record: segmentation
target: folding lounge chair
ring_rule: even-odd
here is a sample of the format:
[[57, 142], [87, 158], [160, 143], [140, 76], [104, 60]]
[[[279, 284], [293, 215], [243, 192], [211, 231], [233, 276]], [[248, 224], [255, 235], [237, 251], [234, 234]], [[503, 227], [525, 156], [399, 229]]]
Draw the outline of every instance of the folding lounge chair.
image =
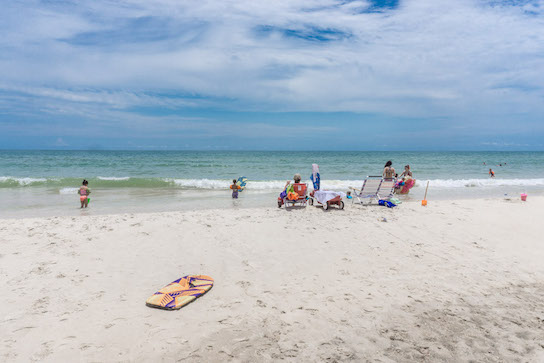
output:
[[378, 199], [388, 199], [393, 196], [393, 195], [395, 191], [396, 180], [393, 178], [384, 178], [379, 188], [377, 193]]
[[290, 200], [286, 197], [284, 200], [285, 207], [287, 207], [290, 203], [292, 207], [293, 206], [297, 204], [301, 205], [306, 206], [307, 199], [307, 191], [308, 187], [307, 184], [303, 183], [296, 183], [292, 184], [294, 191], [299, 196], [297, 200]]
[[354, 193], [352, 200], [352, 204], [357, 197], [358, 203], [363, 204], [363, 199], [368, 199], [368, 203], [365, 204], [370, 204], [373, 200], [378, 199], [378, 193], [383, 180], [381, 176], [368, 176], [365, 180], [361, 189], [359, 193], [355, 188], [351, 188]]

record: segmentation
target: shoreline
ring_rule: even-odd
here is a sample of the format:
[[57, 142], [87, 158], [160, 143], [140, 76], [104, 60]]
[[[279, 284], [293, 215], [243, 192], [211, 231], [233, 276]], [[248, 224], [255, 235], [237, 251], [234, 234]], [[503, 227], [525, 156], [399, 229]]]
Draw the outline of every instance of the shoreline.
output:
[[[538, 361], [544, 358], [544, 347], [537, 343], [544, 330], [541, 313], [544, 309], [544, 247], [537, 221], [544, 217], [544, 197], [531, 197], [528, 202], [480, 199], [472, 201], [431, 201], [425, 208], [414, 202], [391, 209], [383, 207], [358, 207], [327, 211], [314, 207], [286, 211], [277, 207], [181, 211], [170, 213], [133, 213], [79, 217], [55, 217], [0, 220], [2, 302], [0, 306], [5, 313], [0, 329], [6, 339], [0, 344], [0, 357], [12, 361], [43, 360], [174, 360], [269, 361], [281, 359], [302, 361], [329, 360], [473, 360]], [[169, 312], [145, 307], [145, 300], [159, 288], [185, 274], [205, 274], [215, 278], [215, 285], [207, 294], [181, 310]]]
[[[149, 212], [161, 213], [184, 212], [195, 210], [207, 210], [220, 209], [229, 210], [269, 208], [275, 206], [279, 191], [257, 191], [247, 190], [237, 199], [232, 199], [229, 190], [202, 191], [196, 190], [192, 191], [130, 190], [124, 194], [117, 191], [92, 189], [90, 207], [81, 211], [77, 194], [72, 195], [60, 194], [36, 194], [26, 191], [22, 194], [14, 193], [9, 194], [5, 191], [0, 190], [0, 200], [4, 201], [3, 207], [0, 211], [0, 219], [16, 219], [30, 217], [35, 218], [59, 216], [74, 217], [85, 215], [108, 215]], [[463, 190], [456, 194], [448, 194], [443, 191], [429, 188], [428, 201], [435, 201], [477, 200], [481, 199], [492, 200], [519, 199], [520, 190], [510, 191], [502, 190], [483, 195], [477, 189], [467, 192]], [[424, 188], [419, 188], [406, 195], [395, 195], [404, 203], [419, 203], [424, 196]], [[544, 190], [536, 190], [528, 192], [528, 200], [544, 196]], [[345, 198], [346, 208], [350, 208], [351, 202]]]

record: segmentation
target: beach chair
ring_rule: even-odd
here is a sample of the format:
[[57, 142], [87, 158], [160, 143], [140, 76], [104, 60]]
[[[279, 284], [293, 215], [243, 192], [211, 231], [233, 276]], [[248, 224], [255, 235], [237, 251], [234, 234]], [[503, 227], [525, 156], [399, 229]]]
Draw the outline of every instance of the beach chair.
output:
[[383, 180], [381, 176], [367, 176], [360, 191], [358, 191], [354, 188], [350, 187], [353, 191], [352, 205], [357, 197], [358, 203], [363, 204], [364, 199], [368, 200], [368, 204], [372, 203], [373, 200], [379, 199], [378, 194], [381, 185]]
[[293, 206], [298, 204], [299, 205], [306, 206], [306, 203], [308, 199], [307, 195], [308, 185], [304, 183], [296, 183], [292, 184], [294, 191], [299, 196], [297, 200], [289, 200], [285, 197], [284, 200], [285, 207], [288, 207], [289, 205]]
[[378, 199], [388, 199], [394, 195], [396, 183], [396, 179], [392, 178], [383, 178], [379, 188], [377, 194]]

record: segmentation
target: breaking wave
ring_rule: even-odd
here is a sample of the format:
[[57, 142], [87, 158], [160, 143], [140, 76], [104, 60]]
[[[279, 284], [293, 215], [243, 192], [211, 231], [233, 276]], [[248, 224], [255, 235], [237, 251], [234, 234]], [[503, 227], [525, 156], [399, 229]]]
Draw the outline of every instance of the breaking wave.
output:
[[[428, 180], [431, 186], [443, 188], [478, 188], [510, 186], [517, 186], [521, 187], [526, 186], [544, 186], [544, 179], [509, 179], [487, 178], [485, 179], [442, 179]], [[416, 183], [416, 186], [423, 186], [426, 184], [427, 180]]]
[[[88, 178], [90, 188], [168, 188], [213, 190], [228, 189], [233, 179], [205, 179], [159, 178], [139, 178], [124, 176], [120, 177], [112, 176], [101, 176], [93, 178]], [[429, 180], [429, 185], [438, 188], [448, 189], [469, 188], [524, 187], [544, 187], [544, 178], [526, 179], [511, 179], [488, 178], [484, 179], [442, 179], [420, 180], [416, 182], [415, 188], [423, 188]], [[56, 188], [62, 194], [70, 194], [76, 191], [83, 178], [56, 178], [34, 177], [22, 177], [0, 176], [0, 188], [31, 188], [35, 187]], [[360, 188], [364, 179], [358, 180], [322, 180], [321, 189], [346, 190], [350, 187]], [[256, 181], [248, 180], [247, 190], [278, 190], [284, 187], [286, 180], [262, 180]], [[304, 181], [311, 185], [311, 181]]]

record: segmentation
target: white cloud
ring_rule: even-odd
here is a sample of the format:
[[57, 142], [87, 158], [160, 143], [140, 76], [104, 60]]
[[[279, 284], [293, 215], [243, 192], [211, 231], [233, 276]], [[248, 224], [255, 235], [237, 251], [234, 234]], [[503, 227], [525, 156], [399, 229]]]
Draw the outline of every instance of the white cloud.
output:
[[61, 137], [58, 137], [54, 144], [54, 146], [59, 147], [65, 147], [70, 145], [64, 141]]
[[[330, 0], [296, 1], [292, 0], [186, 1], [163, 0], [154, 2], [134, 0], [117, 2], [99, 1], [58, 6], [32, 2], [11, 2], [0, 17], [4, 36], [0, 43], [0, 80], [6, 92], [21, 92], [35, 97], [54, 98], [68, 102], [104, 104], [113, 109], [142, 105], [161, 107], [205, 107], [210, 104], [229, 109], [275, 111], [349, 111], [420, 117], [448, 116], [457, 119], [465, 119], [477, 111], [492, 117], [522, 109], [534, 114], [544, 112], [544, 22], [542, 12], [544, 1], [533, 1], [517, 7], [471, 0], [401, 0], [399, 8], [378, 13], [360, 13], [371, 4], [365, 1], [343, 2]], [[315, 29], [330, 30], [346, 35], [331, 41], [303, 40], [296, 36], [298, 31], [310, 36], [321, 34]], [[203, 95], [199, 100], [152, 96], [154, 92]], [[272, 26], [271, 31], [258, 32], [261, 26]], [[146, 29], [156, 35], [147, 39]], [[158, 25], [164, 21], [167, 32]]]

